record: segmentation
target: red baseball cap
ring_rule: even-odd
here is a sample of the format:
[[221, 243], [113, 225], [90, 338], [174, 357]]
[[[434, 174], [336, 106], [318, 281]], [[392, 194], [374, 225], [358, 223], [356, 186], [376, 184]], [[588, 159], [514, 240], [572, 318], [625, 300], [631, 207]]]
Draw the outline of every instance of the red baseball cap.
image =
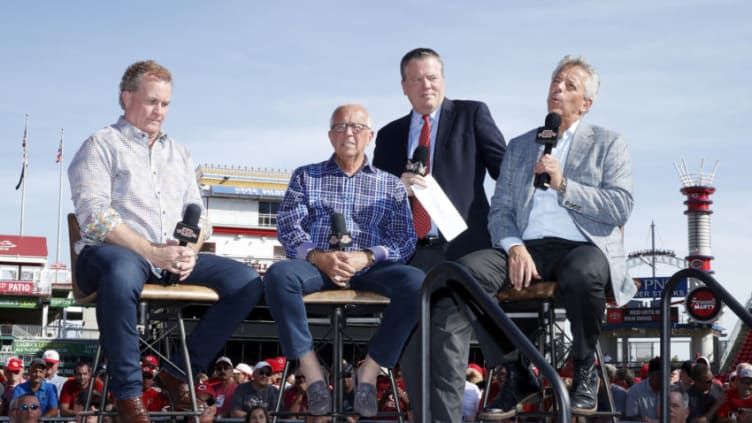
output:
[[475, 363], [469, 363], [468, 367], [477, 371], [481, 377], [485, 379], [486, 375], [485, 369], [484, 369], [479, 365]]
[[210, 395], [212, 398], [216, 398], [216, 394], [215, 390], [213, 386], [205, 383], [199, 383], [195, 388], [196, 394], [197, 396], [202, 393], [206, 393]]
[[143, 357], [142, 361], [142, 365], [145, 366], [150, 366], [155, 368], [159, 367], [159, 362], [157, 358], [153, 355], [147, 355]]
[[273, 373], [278, 373], [283, 372], [286, 361], [285, 357], [279, 356], [280, 357], [271, 358], [264, 360], [269, 364], [271, 368]]
[[24, 365], [22, 360], [16, 357], [13, 357], [8, 360], [5, 367], [8, 371], [14, 372], [18, 371], [23, 370]]

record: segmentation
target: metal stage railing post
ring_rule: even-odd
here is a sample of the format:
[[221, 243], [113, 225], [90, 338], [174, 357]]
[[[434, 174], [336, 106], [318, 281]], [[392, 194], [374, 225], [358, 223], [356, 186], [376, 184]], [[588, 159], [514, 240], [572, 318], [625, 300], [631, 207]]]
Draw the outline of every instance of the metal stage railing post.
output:
[[488, 315], [489, 319], [515, 344], [519, 347], [521, 353], [527, 357], [551, 383], [557, 407], [558, 421], [567, 423], [571, 421], [571, 412], [568, 390], [554, 368], [504, 311], [494, 299], [483, 290], [475, 279], [464, 266], [454, 262], [444, 262], [434, 267], [427, 275], [421, 290], [420, 309], [420, 319], [419, 323], [421, 356], [419, 372], [421, 383], [418, 400], [421, 408], [421, 413], [424, 419], [429, 415], [430, 405], [430, 395], [429, 390], [430, 382], [430, 350], [429, 346], [430, 334], [430, 302], [432, 294], [438, 289], [447, 288], [467, 295], [461, 296]]
[[[752, 328], [752, 314], [740, 303], [717, 281], [707, 273], [700, 270], [688, 268], [674, 273], [664, 287], [661, 305], [662, 310], [661, 315], [661, 366], [662, 380], [669, 380], [670, 370], [669, 358], [671, 353], [670, 345], [671, 325], [670, 313], [671, 297], [675, 286], [682, 280], [686, 278], [693, 278], [701, 281], [748, 326]], [[665, 382], [661, 386], [660, 399], [661, 421], [666, 422], [670, 421], [669, 417], [668, 400], [669, 386]]]

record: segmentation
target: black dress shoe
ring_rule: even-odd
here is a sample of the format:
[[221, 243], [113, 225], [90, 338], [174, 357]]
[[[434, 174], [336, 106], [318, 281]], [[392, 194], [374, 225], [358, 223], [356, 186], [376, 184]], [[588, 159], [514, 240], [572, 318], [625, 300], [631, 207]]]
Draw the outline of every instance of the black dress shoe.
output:
[[594, 360], [587, 362], [575, 362], [574, 375], [572, 386], [571, 403], [572, 414], [588, 416], [596, 413], [597, 409], [597, 402], [598, 376], [594, 362]]
[[517, 361], [507, 365], [507, 381], [496, 396], [478, 416], [481, 420], [501, 420], [508, 419], [523, 411], [523, 406], [536, 401], [539, 393], [539, 384], [537, 379], [529, 367], [524, 366]]

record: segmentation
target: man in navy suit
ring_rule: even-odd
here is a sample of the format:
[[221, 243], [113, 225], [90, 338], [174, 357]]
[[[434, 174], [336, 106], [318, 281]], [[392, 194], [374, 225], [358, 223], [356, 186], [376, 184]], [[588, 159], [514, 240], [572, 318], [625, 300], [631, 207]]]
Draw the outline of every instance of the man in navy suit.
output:
[[[565, 56], [552, 73], [547, 100], [548, 113], [558, 113], [561, 117], [557, 144], [548, 155], [536, 140], [537, 130], [532, 130], [510, 141], [493, 198], [489, 218], [489, 227], [494, 248], [475, 252], [458, 260], [466, 265], [489, 294], [494, 295], [503, 287], [518, 290], [540, 280], [558, 281], [557, 299], [563, 304], [571, 327], [574, 370], [571, 398], [572, 411], [581, 415], [592, 415], [596, 410], [598, 377], [595, 370], [594, 353], [605, 311], [606, 289], [610, 286], [618, 306], [627, 303], [637, 290], [627, 274], [622, 229], [633, 209], [631, 160], [627, 144], [617, 132], [581, 120], [591, 108], [599, 87], [599, 75], [583, 57]], [[492, 403], [492, 410], [479, 416], [485, 420], [511, 418], [517, 411], [517, 403], [529, 393], [522, 385], [523, 370], [508, 372], [509, 382]], [[503, 338], [484, 343], [482, 330], [478, 332], [485, 359], [493, 361], [485, 347], [500, 343], [506, 353], [513, 349]], [[549, 189], [539, 189], [532, 185], [536, 174], [550, 175]], [[529, 333], [530, 327], [523, 323], [519, 328]]]
[[[409, 114], [388, 124], [379, 131], [377, 136], [373, 164], [401, 178], [412, 197], [412, 184], [425, 184], [420, 174], [405, 171], [406, 164], [420, 142], [421, 131], [430, 132], [429, 164], [430, 172], [467, 224], [468, 229], [448, 243], [433, 221], [425, 235], [420, 235], [414, 256], [409, 263], [427, 272], [434, 265], [447, 260], [454, 260], [473, 251], [491, 247], [491, 240], [487, 229], [489, 205], [483, 186], [486, 173], [496, 180], [505, 148], [505, 141], [484, 103], [466, 100], [450, 100], [444, 97], [444, 74], [443, 63], [438, 53], [428, 48], [417, 48], [405, 54], [400, 63], [402, 89], [413, 107]], [[456, 422], [461, 421], [462, 401], [464, 390], [465, 370], [468, 361], [469, 345], [459, 333], [471, 331], [469, 326], [457, 327], [451, 317], [459, 312], [459, 303], [448, 294], [439, 292], [434, 297], [432, 312], [432, 394], [431, 398], [432, 418], [415, 415], [417, 421]], [[414, 336], [406, 348], [404, 355], [406, 364], [402, 368], [410, 397], [417, 398], [419, 386], [416, 362], [419, 354], [418, 336]], [[418, 411], [420, 407], [415, 403], [413, 409]]]

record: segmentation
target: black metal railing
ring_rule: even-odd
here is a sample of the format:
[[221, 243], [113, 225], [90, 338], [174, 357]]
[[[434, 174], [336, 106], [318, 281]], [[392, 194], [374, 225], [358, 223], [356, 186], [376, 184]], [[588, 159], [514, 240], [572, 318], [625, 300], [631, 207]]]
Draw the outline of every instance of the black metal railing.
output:
[[[696, 269], [683, 269], [674, 274], [665, 285], [662, 296], [661, 333], [661, 364], [662, 380], [669, 381], [670, 370], [671, 344], [670, 340], [671, 330], [670, 308], [671, 304], [671, 296], [676, 285], [685, 278], [694, 278], [704, 283], [722, 303], [727, 305], [747, 326], [752, 327], [752, 314], [740, 303], [717, 281], [707, 273]], [[660, 399], [661, 421], [668, 422], [669, 418], [668, 398], [669, 388], [667, 383], [663, 383], [661, 388]]]
[[434, 267], [428, 274], [424, 282], [421, 293], [420, 313], [420, 344], [422, 360], [420, 366], [420, 372], [421, 384], [418, 401], [420, 405], [422, 417], [428, 416], [430, 408], [430, 350], [429, 346], [430, 332], [430, 304], [431, 296], [436, 290], [446, 288], [459, 294], [465, 294], [459, 296], [471, 305], [482, 311], [498, 329], [500, 329], [539, 370], [545, 378], [549, 380], [553, 391], [557, 407], [558, 422], [571, 422], [571, 414], [569, 396], [566, 386], [556, 371], [529, 339], [500, 307], [497, 301], [485, 292], [464, 266], [453, 262], [444, 262]]

